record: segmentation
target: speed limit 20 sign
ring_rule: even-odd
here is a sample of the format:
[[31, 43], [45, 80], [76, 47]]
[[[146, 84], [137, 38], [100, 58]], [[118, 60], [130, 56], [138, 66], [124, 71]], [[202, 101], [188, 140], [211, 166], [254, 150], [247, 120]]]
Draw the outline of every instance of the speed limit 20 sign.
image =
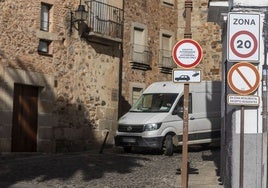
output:
[[230, 62], [247, 61], [254, 62], [258, 62], [260, 57], [259, 53], [260, 23], [260, 15], [258, 14], [249, 14], [251, 13], [243, 14], [245, 13], [230, 12], [228, 15], [228, 32], [227, 37], [228, 42], [227, 53], [228, 61]]

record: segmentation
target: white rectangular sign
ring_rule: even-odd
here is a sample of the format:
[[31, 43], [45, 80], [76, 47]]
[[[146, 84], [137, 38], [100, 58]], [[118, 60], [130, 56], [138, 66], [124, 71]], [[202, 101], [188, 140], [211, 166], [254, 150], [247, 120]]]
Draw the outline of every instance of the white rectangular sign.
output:
[[178, 83], [192, 83], [190, 82], [194, 83], [201, 82], [201, 70], [199, 69], [173, 69], [173, 82]]
[[246, 13], [230, 12], [228, 15], [228, 20], [227, 43], [227, 58], [229, 62], [246, 61], [259, 62], [260, 58], [260, 51], [259, 47], [260, 35], [260, 15], [256, 13]]
[[260, 102], [259, 96], [251, 95], [228, 95], [227, 97], [227, 101], [229, 105], [233, 105], [246, 106], [259, 106], [259, 102]]
[[243, 7], [255, 7], [253, 8], [260, 7], [267, 7], [268, 5], [268, 4], [267, 0], [259, 0], [255, 1], [251, 0], [233, 0], [233, 4], [232, 7], [241, 7], [239, 6], [243, 5]]

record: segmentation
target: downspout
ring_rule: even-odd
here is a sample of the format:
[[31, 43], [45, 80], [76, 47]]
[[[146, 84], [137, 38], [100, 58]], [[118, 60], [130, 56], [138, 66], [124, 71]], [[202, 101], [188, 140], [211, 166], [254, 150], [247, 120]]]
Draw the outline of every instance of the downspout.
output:
[[120, 52], [119, 59], [120, 57], [119, 64], [119, 72], [118, 91], [119, 89], [118, 94], [118, 117], [117, 115], [118, 119], [119, 119], [122, 114], [122, 83], [123, 67], [123, 50], [124, 52], [123, 48], [124, 44], [123, 46], [124, 40], [124, 6], [125, 8], [124, 3], [125, 5], [124, 0], [123, 1], [123, 6], [122, 4], [123, 12], [123, 16], [121, 32], [122, 34], [122, 40], [120, 44], [120, 49], [118, 50], [120, 50], [119, 54]]

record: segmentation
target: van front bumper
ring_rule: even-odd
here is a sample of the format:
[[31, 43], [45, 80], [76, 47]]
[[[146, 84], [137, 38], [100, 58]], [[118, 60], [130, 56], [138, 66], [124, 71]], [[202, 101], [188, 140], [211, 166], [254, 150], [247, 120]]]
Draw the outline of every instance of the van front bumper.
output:
[[151, 148], [160, 149], [162, 148], [163, 138], [164, 137], [153, 137], [147, 138], [139, 136], [115, 136], [115, 144], [116, 146], [127, 147], [127, 146], [142, 147]]

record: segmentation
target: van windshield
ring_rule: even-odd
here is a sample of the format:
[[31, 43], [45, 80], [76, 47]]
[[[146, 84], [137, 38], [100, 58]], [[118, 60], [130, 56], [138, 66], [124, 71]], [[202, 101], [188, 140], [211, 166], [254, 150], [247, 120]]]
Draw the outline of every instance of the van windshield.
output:
[[174, 93], [156, 93], [152, 94], [143, 94], [132, 107], [130, 110], [132, 112], [169, 112], [178, 94]]

